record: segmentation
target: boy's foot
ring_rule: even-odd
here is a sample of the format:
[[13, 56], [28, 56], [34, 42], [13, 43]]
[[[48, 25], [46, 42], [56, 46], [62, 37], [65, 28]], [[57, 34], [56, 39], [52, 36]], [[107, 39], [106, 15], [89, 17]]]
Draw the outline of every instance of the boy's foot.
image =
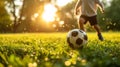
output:
[[100, 41], [103, 41], [104, 39], [102, 35], [103, 34], [98, 34], [98, 37]]

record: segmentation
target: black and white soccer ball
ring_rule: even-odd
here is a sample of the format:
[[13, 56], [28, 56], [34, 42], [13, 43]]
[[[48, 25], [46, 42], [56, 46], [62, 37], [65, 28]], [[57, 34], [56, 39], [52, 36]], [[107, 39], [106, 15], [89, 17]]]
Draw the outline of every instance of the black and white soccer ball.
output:
[[87, 40], [88, 40], [87, 34], [83, 31], [79, 29], [72, 29], [74, 30], [70, 30], [67, 35], [67, 42], [70, 47], [75, 49], [78, 48], [83, 48], [83, 46], [87, 44]]

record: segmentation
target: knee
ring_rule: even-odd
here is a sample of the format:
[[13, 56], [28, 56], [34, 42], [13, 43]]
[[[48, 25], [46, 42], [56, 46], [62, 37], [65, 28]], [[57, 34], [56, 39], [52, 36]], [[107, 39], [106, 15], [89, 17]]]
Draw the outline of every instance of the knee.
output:
[[99, 25], [93, 25], [92, 27], [96, 29], [100, 29]]
[[80, 18], [79, 21], [80, 24], [84, 24], [85, 20], [82, 18]]

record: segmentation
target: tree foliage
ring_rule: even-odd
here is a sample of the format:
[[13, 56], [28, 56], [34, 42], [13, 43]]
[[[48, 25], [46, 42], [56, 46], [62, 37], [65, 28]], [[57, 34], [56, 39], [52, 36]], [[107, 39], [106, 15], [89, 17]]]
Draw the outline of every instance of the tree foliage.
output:
[[120, 30], [120, 26], [119, 28], [120, 24], [120, 18], [119, 20], [120, 14], [119, 16], [120, 8], [120, 3], [119, 5], [120, 1], [120, 0], [112, 0], [111, 4], [112, 5], [105, 10], [107, 10], [106, 15], [108, 19], [106, 20], [108, 21], [107, 24], [107, 28], [110, 30]]
[[11, 27], [11, 22], [10, 17], [6, 9], [5, 8], [5, 1], [4, 0], [0, 0], [0, 32], [2, 33], [6, 32], [10, 32], [12, 30]]
[[61, 20], [62, 20], [66, 23], [63, 25], [63, 29], [66, 30], [68, 30], [79, 27], [77, 26], [77, 22], [76, 18], [74, 14], [74, 8], [77, 0], [76, 0], [74, 1], [70, 3], [69, 3], [65, 6], [59, 10], [58, 14]]

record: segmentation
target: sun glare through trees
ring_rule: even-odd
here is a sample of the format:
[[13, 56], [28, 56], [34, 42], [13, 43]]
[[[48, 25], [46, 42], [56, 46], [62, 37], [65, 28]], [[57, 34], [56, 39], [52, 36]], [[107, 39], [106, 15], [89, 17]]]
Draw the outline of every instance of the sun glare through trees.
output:
[[48, 22], [52, 22], [55, 21], [55, 17], [57, 17], [56, 13], [58, 9], [59, 8], [55, 7], [56, 4], [58, 7], [62, 7], [66, 5], [67, 4], [73, 0], [57, 0], [55, 3], [55, 5], [53, 3], [49, 3], [44, 6], [44, 11], [42, 16], [43, 20], [45, 20], [48, 24]]
[[56, 16], [57, 9], [54, 5], [50, 4], [46, 4], [44, 7], [44, 11], [42, 17], [46, 22], [51, 22], [55, 20], [55, 16]]

